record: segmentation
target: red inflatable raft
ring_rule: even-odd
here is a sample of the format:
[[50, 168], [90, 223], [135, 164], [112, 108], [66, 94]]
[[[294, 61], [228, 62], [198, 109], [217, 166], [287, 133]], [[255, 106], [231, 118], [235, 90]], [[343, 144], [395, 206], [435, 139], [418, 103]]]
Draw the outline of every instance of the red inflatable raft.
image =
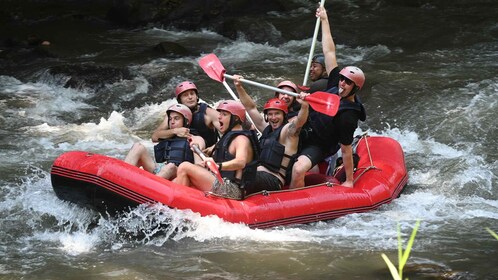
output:
[[360, 159], [355, 175], [354, 188], [342, 187], [335, 178], [317, 173], [309, 173], [306, 177], [306, 187], [299, 189], [270, 192], [263, 192], [251, 195], [240, 201], [223, 198], [188, 187], [176, 184], [112, 157], [85, 152], [77, 151], [64, 153], [55, 160], [51, 170], [51, 177], [53, 189], [59, 198], [102, 211], [117, 211], [145, 203], [161, 203], [170, 207], [180, 209], [190, 209], [204, 216], [216, 215], [229, 222], [246, 224], [253, 228], [262, 228], [327, 220], [348, 214], [369, 211], [398, 197], [407, 182], [407, 174], [403, 152], [399, 143], [389, 137], [369, 136], [360, 140], [356, 151]]

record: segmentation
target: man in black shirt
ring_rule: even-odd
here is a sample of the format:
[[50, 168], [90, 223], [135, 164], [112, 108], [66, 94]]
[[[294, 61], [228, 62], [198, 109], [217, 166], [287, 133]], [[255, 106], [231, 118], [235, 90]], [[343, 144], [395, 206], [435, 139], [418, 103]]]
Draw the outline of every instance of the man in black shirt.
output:
[[336, 48], [331, 33], [326, 10], [322, 7], [318, 7], [316, 16], [321, 19], [322, 31], [322, 44], [328, 78], [327, 91], [333, 94], [338, 94], [341, 98], [339, 109], [338, 113], [333, 117], [314, 111], [310, 112], [310, 118], [306, 128], [302, 129], [306, 132], [301, 135], [303, 142], [303, 148], [300, 155], [293, 167], [292, 177], [290, 188], [298, 188], [304, 186], [304, 178], [307, 172], [312, 167], [337, 151], [339, 145], [341, 150], [346, 176], [346, 181], [342, 182], [342, 186], [347, 187], [353, 187], [353, 152], [352, 145], [354, 133], [357, 127], [358, 120], [366, 120], [366, 114], [364, 108], [356, 94], [362, 88], [365, 81], [365, 77], [362, 71], [358, 67], [350, 66], [346, 67], [339, 71], [336, 56]]

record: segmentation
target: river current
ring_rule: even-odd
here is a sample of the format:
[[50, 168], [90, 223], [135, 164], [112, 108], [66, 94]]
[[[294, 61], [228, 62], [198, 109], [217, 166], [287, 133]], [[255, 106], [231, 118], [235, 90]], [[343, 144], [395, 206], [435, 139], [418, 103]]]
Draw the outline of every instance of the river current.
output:
[[[133, 29], [88, 30], [72, 22], [39, 28], [54, 31], [51, 47], [65, 56], [20, 65], [11, 73], [0, 74], [0, 279], [390, 279], [390, 274], [380, 254], [385, 253], [397, 265], [397, 228], [399, 224], [405, 245], [417, 220], [421, 222], [405, 272], [410, 279], [498, 279], [498, 242], [485, 229], [498, 230], [498, 149], [496, 123], [498, 107], [498, 5], [493, 2], [456, 1], [454, 6], [427, 4], [401, 7], [384, 0], [372, 12], [361, 9], [361, 1], [331, 1], [328, 5], [340, 65], [357, 65], [366, 72], [367, 82], [360, 94], [368, 115], [356, 132], [389, 136], [400, 142], [404, 150], [409, 177], [408, 185], [398, 199], [371, 212], [350, 215], [331, 221], [261, 230], [224, 222], [216, 217], [201, 217], [196, 213], [171, 209], [160, 205], [133, 209], [113, 218], [104, 218], [92, 211], [58, 199], [50, 186], [50, 167], [55, 158], [66, 151], [81, 150], [104, 154], [122, 159], [134, 142], [141, 141], [152, 150], [151, 131], [163, 120], [165, 108], [174, 102], [174, 85], [188, 78], [199, 86], [201, 99], [213, 106], [220, 100], [231, 98], [222, 84], [210, 79], [197, 64], [199, 57], [214, 52], [230, 74], [241, 74], [252, 80], [272, 86], [286, 78], [302, 84], [312, 36], [278, 44], [253, 42], [244, 37], [242, 25], [237, 40], [229, 39], [209, 30], [193, 32], [157, 27]], [[69, 76], [50, 73], [49, 67], [65, 63], [102, 63], [126, 69], [132, 77], [97, 86], [82, 84], [76, 87], [63, 87]], [[188, 56], [151, 58], [144, 50], [162, 41], [172, 41], [188, 46], [199, 54]], [[274, 29], [275, 36], [301, 26], [291, 20], [298, 14], [309, 13], [309, 22], [314, 23], [314, 5], [302, 0], [303, 8], [285, 13], [271, 13], [261, 18], [289, 18], [289, 26]], [[249, 93], [262, 105], [273, 93], [260, 88], [245, 86]], [[341, 4], [340, 15], [332, 10]]]

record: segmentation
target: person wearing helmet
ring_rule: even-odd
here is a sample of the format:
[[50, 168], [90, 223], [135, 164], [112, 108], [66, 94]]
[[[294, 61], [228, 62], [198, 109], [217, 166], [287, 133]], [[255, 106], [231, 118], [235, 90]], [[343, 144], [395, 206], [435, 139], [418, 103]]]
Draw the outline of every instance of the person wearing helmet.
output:
[[303, 148], [300, 155], [293, 167], [293, 175], [290, 187], [293, 188], [303, 187], [305, 174], [309, 170], [315, 165], [323, 160], [328, 156], [335, 154], [340, 149], [342, 154], [344, 167], [346, 175], [346, 180], [342, 182], [342, 186], [347, 187], [353, 187], [353, 179], [354, 172], [352, 143], [359, 120], [366, 121], [366, 113], [362, 104], [357, 95], [356, 95], [363, 86], [365, 81], [365, 75], [358, 67], [352, 66], [347, 66], [340, 71], [337, 62], [335, 45], [331, 34], [330, 27], [326, 11], [323, 6], [317, 9], [316, 16], [320, 18], [322, 29], [322, 45], [326, 68], [328, 76], [327, 91], [332, 94], [338, 94], [341, 98], [339, 109], [337, 114], [333, 117], [328, 116], [315, 111], [311, 111], [307, 127], [302, 130], [305, 132], [303, 137]]
[[[275, 97], [281, 100], [282, 100], [286, 103], [288, 107], [289, 113], [288, 117], [289, 119], [297, 115], [300, 108], [300, 104], [296, 101], [296, 97], [294, 96], [279, 92], [275, 92]], [[280, 82], [277, 86], [277, 88], [292, 92], [299, 93], [299, 89], [296, 85], [296, 84], [291, 81], [287, 80]]]
[[[204, 138], [206, 143], [206, 147], [214, 146], [218, 139], [217, 129], [218, 125], [217, 117], [218, 115], [217, 111], [210, 107], [205, 103], [199, 101], [199, 96], [198, 89], [194, 83], [190, 81], [184, 81], [177, 85], [175, 89], [175, 95], [178, 103], [185, 105], [193, 112], [193, 118], [190, 126], [191, 132], [192, 132]], [[158, 136], [170, 136], [171, 132], [163, 129], [160, 126], [156, 132]]]
[[297, 116], [288, 121], [288, 109], [287, 104], [283, 100], [276, 98], [271, 98], [265, 103], [262, 116], [258, 110], [256, 104], [243, 87], [241, 82], [242, 76], [234, 75], [234, 83], [241, 102], [243, 104], [257, 129], [262, 132], [259, 142], [261, 150], [256, 176], [254, 184], [246, 188], [247, 193], [253, 193], [265, 190], [269, 191], [280, 190], [283, 186], [288, 185], [291, 173], [290, 171], [296, 155], [298, 151], [300, 129], [307, 121], [309, 109], [309, 105], [304, 99], [307, 94], [303, 93], [296, 99], [301, 106]]
[[177, 176], [174, 182], [184, 185], [193, 187], [203, 191], [208, 191], [221, 196], [234, 199], [243, 199], [245, 195], [244, 187], [250, 185], [255, 176], [257, 163], [259, 152], [256, 135], [254, 130], [244, 130], [242, 125], [246, 120], [246, 112], [243, 106], [240, 102], [232, 100], [222, 100], [216, 108], [219, 113], [218, 120], [220, 124], [219, 131], [222, 135], [221, 139], [215, 145], [212, 156], [205, 159], [203, 164], [205, 167], [207, 160], [216, 163], [223, 178], [223, 182], [219, 182], [213, 174], [208, 170], [201, 166], [186, 162], [182, 163], [178, 168]]
[[310, 69], [309, 75], [311, 82], [309, 90], [306, 92], [313, 93], [319, 91], [323, 91], [327, 90], [328, 76], [326, 69], [325, 62], [325, 58], [323, 54], [318, 54], [313, 57]]
[[152, 158], [143, 144], [139, 143], [134, 144], [125, 158], [125, 162], [134, 165], [166, 179], [173, 179], [176, 175], [177, 167], [180, 163], [185, 161], [194, 162], [201, 162], [200, 157], [194, 155], [190, 147], [190, 142], [195, 143], [201, 147], [206, 147], [203, 138], [199, 136], [193, 136], [188, 133], [189, 127], [192, 120], [192, 114], [190, 110], [187, 106], [180, 104], [173, 104], [167, 109], [165, 119], [168, 125], [168, 129], [172, 131], [178, 131], [167, 138], [161, 139], [158, 144], [154, 146], [154, 150], [155, 158]]

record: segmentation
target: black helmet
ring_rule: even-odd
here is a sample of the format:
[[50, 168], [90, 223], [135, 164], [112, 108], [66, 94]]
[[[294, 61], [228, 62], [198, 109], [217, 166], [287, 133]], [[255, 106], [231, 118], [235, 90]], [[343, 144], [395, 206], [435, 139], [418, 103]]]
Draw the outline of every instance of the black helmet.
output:
[[316, 55], [312, 58], [312, 63], [317, 63], [321, 64], [325, 69], [325, 60], [324, 55], [320, 54]]

